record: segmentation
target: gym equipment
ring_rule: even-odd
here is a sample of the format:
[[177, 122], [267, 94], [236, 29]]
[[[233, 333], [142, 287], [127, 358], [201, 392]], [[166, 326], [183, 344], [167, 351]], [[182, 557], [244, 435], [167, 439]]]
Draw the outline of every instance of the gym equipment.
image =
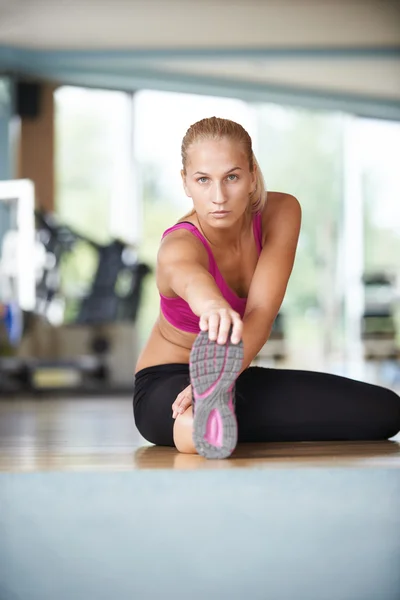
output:
[[[26, 272], [17, 268], [17, 239], [21, 240], [19, 221], [10, 219], [10, 209], [15, 209], [13, 202], [8, 201], [8, 220], [2, 218], [0, 232], [0, 274], [2, 278], [1, 292], [8, 291], [0, 297], [4, 335], [0, 339], [0, 391], [18, 391], [71, 390], [105, 392], [132, 389], [136, 347], [135, 323], [140, 302], [143, 280], [150, 271], [148, 266], [138, 261], [135, 248], [115, 239], [106, 245], [98, 244], [58, 222], [55, 216], [40, 211], [33, 213], [33, 201], [24, 211], [31, 210], [30, 255], [24, 257], [35, 285], [28, 302], [25, 288], [25, 311], [21, 306], [20, 300]], [[64, 258], [73, 254], [78, 243], [88, 244], [97, 256], [97, 267], [88, 288], [72, 299], [66, 298], [61, 283], [61, 265]], [[66, 319], [66, 308], [69, 302], [74, 308]], [[11, 197], [18, 203], [18, 193], [14, 192]], [[0, 195], [0, 207], [5, 208]], [[34, 224], [34, 216], [36, 220], [36, 236]]]
[[35, 214], [37, 225], [37, 235], [46, 252], [46, 258], [39, 281], [36, 288], [37, 304], [37, 312], [49, 316], [52, 302], [62, 295], [60, 280], [60, 263], [65, 255], [73, 252], [77, 243], [82, 242], [89, 245], [95, 252], [97, 256], [97, 268], [90, 288], [86, 294], [82, 296], [76, 317], [73, 322], [82, 325], [96, 325], [118, 321], [136, 321], [141, 295], [141, 285], [145, 276], [150, 273], [150, 268], [145, 264], [138, 261], [135, 249], [118, 240], [114, 240], [106, 245], [101, 245], [78, 233], [66, 226], [58, 223], [54, 216], [37, 210]]
[[396, 360], [400, 354], [400, 350], [397, 341], [397, 335], [395, 319], [395, 278], [388, 274], [383, 272], [366, 274], [363, 278], [365, 293], [365, 308], [362, 320], [362, 340], [364, 348], [364, 355], [367, 360], [388, 360], [392, 359]]
[[10, 181], [0, 181], [0, 303], [16, 303], [22, 311], [30, 311], [34, 309], [35, 301], [35, 269], [33, 264], [35, 251], [34, 210], [34, 187], [32, 182], [28, 180], [14, 180]]
[[5, 333], [0, 334], [0, 339], [5, 337], [11, 346], [17, 346], [21, 341], [23, 329], [23, 315], [17, 303], [13, 302], [14, 303], [0, 304], [0, 325]]

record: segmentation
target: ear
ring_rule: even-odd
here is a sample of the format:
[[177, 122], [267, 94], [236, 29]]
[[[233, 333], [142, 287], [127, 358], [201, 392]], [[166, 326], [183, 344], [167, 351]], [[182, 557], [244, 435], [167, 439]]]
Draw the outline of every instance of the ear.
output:
[[190, 199], [191, 197], [191, 196], [186, 183], [186, 175], [184, 171], [182, 169], [181, 171], [181, 176], [183, 184], [184, 190], [186, 194]]

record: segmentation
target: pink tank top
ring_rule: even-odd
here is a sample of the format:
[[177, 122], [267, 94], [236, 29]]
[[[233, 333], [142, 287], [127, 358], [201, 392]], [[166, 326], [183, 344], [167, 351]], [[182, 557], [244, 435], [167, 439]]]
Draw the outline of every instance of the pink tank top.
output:
[[[181, 222], [166, 230], [163, 234], [162, 239], [171, 232], [178, 229], [185, 229], [189, 231], [199, 239], [206, 249], [209, 259], [209, 270], [222, 294], [225, 299], [236, 312], [243, 318], [246, 307], [247, 299], [238, 296], [227, 284], [223, 278], [218, 268], [214, 257], [208, 242], [196, 226], [188, 222]], [[179, 297], [166, 297], [160, 293], [160, 305], [162, 313], [166, 319], [170, 324], [183, 331], [197, 334], [200, 332], [199, 323], [199, 317], [192, 312], [188, 303]], [[253, 218], [253, 229], [255, 240], [257, 245], [258, 255], [260, 255], [262, 248], [262, 214], [257, 212]]]

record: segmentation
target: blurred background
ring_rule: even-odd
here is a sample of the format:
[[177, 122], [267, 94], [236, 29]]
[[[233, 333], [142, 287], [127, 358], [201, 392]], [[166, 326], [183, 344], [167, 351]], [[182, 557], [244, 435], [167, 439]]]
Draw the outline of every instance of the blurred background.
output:
[[268, 189], [295, 194], [303, 208], [303, 223], [294, 271], [270, 340], [255, 361], [259, 364], [328, 371], [400, 388], [400, 12], [398, 3], [386, 1], [293, 1], [269, 2], [228, 0], [120, 2], [107, 3], [103, 1], [56, 3], [44, 0], [7, 2], [0, 0], [0, 391], [7, 394], [37, 391], [76, 390], [92, 393], [132, 390], [134, 364], [160, 309], [154, 274], [157, 249], [162, 232], [191, 208], [180, 183], [180, 143], [189, 125], [211, 115], [237, 120], [249, 131]]

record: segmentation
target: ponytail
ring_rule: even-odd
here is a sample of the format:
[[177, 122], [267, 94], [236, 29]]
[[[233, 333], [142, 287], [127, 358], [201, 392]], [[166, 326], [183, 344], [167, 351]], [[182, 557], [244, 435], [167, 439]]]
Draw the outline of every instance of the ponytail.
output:
[[256, 158], [252, 151], [252, 158], [251, 160], [253, 169], [256, 168], [256, 185], [254, 191], [250, 195], [249, 211], [252, 213], [262, 212], [266, 201], [267, 192], [263, 175]]

